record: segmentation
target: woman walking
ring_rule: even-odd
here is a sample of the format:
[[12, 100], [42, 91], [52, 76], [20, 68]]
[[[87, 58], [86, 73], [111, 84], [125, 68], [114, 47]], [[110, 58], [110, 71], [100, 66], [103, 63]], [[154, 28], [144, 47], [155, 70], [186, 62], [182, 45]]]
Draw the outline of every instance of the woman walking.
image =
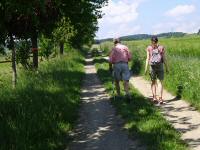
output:
[[[165, 66], [167, 74], [169, 72], [168, 68], [167, 61], [165, 54], [165, 48], [161, 45], [158, 44], [158, 38], [155, 36], [154, 35], [151, 39], [151, 45], [148, 46], [146, 50], [146, 54], [147, 54], [146, 58], [145, 73], [146, 75], [148, 66], [150, 66], [151, 87], [153, 97], [152, 101], [158, 103], [158, 105], [163, 104], [165, 103], [163, 99], [163, 89], [164, 71], [164, 64]], [[159, 81], [159, 83], [157, 83], [157, 78]], [[158, 98], [157, 95], [157, 89], [158, 91]]]

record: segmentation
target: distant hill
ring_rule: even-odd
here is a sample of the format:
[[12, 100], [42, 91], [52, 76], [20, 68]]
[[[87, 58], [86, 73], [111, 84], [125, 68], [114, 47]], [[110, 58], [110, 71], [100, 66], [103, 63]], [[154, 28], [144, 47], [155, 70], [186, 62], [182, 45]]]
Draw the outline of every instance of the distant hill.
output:
[[[132, 35], [124, 36], [120, 37], [120, 39], [126, 41], [135, 40], [139, 40], [148, 39], [152, 37], [154, 35], [144, 34], [134, 34], [136, 35]], [[165, 38], [174, 37], [181, 37], [185, 35], [187, 33], [179, 32], [169, 32], [167, 33], [162, 33], [155, 35], [158, 37], [167, 37]], [[112, 38], [107, 38], [105, 39], [96, 39], [95, 42], [98, 43], [106, 41], [112, 41]]]

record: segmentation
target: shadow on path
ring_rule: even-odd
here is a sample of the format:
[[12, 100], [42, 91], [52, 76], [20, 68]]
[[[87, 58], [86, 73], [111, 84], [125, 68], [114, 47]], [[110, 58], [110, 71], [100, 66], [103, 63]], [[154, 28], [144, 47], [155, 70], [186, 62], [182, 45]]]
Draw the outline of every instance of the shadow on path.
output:
[[137, 141], [133, 141], [129, 139], [127, 134], [123, 127], [123, 121], [116, 114], [114, 109], [110, 103], [109, 98], [97, 77], [95, 68], [92, 64], [92, 60], [87, 59], [87, 65], [85, 66], [86, 70], [86, 74], [82, 91], [82, 106], [80, 110], [80, 118], [78, 122], [78, 126], [77, 126], [73, 135], [74, 140], [72, 144], [70, 145], [69, 149], [72, 150], [80, 150], [78, 149], [85, 150], [125, 150], [138, 149], [136, 150], [144, 149], [139, 145]]
[[[179, 131], [182, 135], [182, 139], [186, 142], [187, 142], [189, 146], [193, 149], [198, 150], [200, 149], [200, 113], [193, 107], [188, 103], [184, 101], [179, 99], [180, 97], [175, 96], [177, 97], [171, 95], [171, 94], [164, 90], [163, 97], [165, 98], [166, 104], [160, 106], [161, 110], [161, 112], [165, 117], [173, 126], [175, 129]], [[151, 94], [150, 85], [150, 83], [141, 77], [136, 76], [131, 79], [131, 83], [148, 99], [150, 99], [149, 95]]]

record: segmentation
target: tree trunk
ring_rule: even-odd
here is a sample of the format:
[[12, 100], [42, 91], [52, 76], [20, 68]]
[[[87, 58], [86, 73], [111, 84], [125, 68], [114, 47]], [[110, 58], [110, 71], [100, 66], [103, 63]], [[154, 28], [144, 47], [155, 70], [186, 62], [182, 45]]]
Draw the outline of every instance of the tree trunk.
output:
[[12, 34], [10, 36], [10, 44], [12, 51], [12, 72], [13, 70], [12, 79], [12, 87], [15, 88], [17, 83], [17, 76], [16, 61], [16, 50], [14, 46], [14, 40]]
[[38, 68], [38, 47], [37, 38], [37, 34], [35, 33], [31, 38], [32, 45], [33, 59], [33, 68], [36, 69]]
[[62, 42], [60, 42], [60, 55], [63, 55], [64, 51], [64, 43]]

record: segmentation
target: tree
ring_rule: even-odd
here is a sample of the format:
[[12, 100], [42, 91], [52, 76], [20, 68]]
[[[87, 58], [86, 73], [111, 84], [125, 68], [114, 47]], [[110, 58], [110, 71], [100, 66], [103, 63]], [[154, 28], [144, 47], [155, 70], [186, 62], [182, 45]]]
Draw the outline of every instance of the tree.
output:
[[[22, 0], [0, 0], [0, 16], [2, 21], [0, 23], [0, 43], [4, 43], [6, 39], [9, 39], [12, 51], [12, 55], [16, 55], [14, 39], [31, 39], [33, 56], [33, 66], [36, 70], [38, 67], [38, 37], [43, 34], [48, 37], [52, 37], [52, 31], [55, 31], [60, 38], [56, 38], [60, 44], [60, 50], [62, 54], [63, 48], [63, 43], [67, 41], [67, 42], [71, 42], [70, 44], [75, 47], [81, 47], [83, 44], [88, 43], [94, 38], [96, 30], [98, 29], [97, 24], [97, 19], [102, 17], [101, 11], [99, 9], [105, 5], [108, 0], [45, 0], [34, 0], [30, 1]], [[16, 72], [16, 56], [12, 56], [13, 72], [17, 73]], [[58, 32], [53, 29], [57, 28], [56, 27], [66, 33], [62, 39]], [[68, 18], [65, 20], [62, 18]]]
[[70, 39], [72, 46], [79, 48], [84, 44], [88, 43], [90, 41], [95, 37], [95, 33], [97, 30], [98, 29], [97, 24], [97, 19], [102, 17], [102, 15], [100, 9], [102, 7], [107, 4], [107, 0], [74, 0], [68, 1], [62, 0], [61, 2], [62, 4], [60, 8], [62, 15], [63, 13], [65, 17], [69, 18], [77, 34]]
[[17, 80], [17, 76], [16, 61], [16, 50], [13, 36], [11, 33], [9, 36], [9, 46], [12, 51], [12, 69], [13, 73], [12, 78], [12, 85], [14, 89], [16, 86]]
[[27, 70], [32, 68], [31, 66], [30, 59], [31, 50], [30, 52], [31, 45], [31, 43], [30, 39], [28, 40], [24, 40], [20, 39], [22, 40], [17, 40], [16, 43], [16, 60], [17, 64], [19, 63]]
[[29, 1], [21, 0], [23, 1], [13, 0], [1, 0], [0, 5], [0, 15], [4, 21], [0, 23], [0, 42], [1, 42], [5, 41], [9, 36], [10, 47], [12, 51], [12, 58], [13, 80], [13, 87], [15, 87], [17, 81], [16, 62], [16, 51], [15, 47], [14, 38], [17, 39], [26, 39], [31, 38], [32, 43], [33, 57], [33, 65], [37, 70], [38, 64], [38, 46], [37, 41], [38, 35], [42, 32], [48, 33], [52, 28], [54, 23], [57, 18], [57, 11], [55, 5], [54, 6], [55, 3], [50, 0], [37, 0]]
[[56, 3], [52, 0], [34, 0], [30, 2], [30, 1], [7, 0], [5, 3], [4, 9], [5, 15], [5, 23], [7, 31], [13, 35], [18, 38], [25, 38], [23, 39], [31, 38], [32, 43], [33, 59], [33, 67], [36, 68], [38, 67], [38, 44], [37, 42], [39, 34], [44, 33], [44, 34], [48, 34], [52, 32], [55, 23], [59, 16], [58, 15], [58, 11]]
[[57, 27], [53, 32], [53, 37], [55, 42], [59, 43], [60, 49], [60, 54], [62, 55], [64, 51], [64, 43], [69, 43], [69, 41], [74, 35], [75, 37], [76, 31], [74, 29], [73, 25], [71, 25], [71, 22], [69, 18], [67, 18], [63, 17], [60, 21], [60, 22], [57, 23]]
[[[5, 44], [6, 34], [7, 33], [6, 30], [5, 25], [3, 21], [0, 21], [0, 46], [4, 45]], [[0, 16], [1, 20], [3, 20], [5, 15], [4, 10], [4, 6], [3, 8], [4, 1], [0, 1]]]
[[41, 60], [43, 56], [44, 57], [48, 60], [50, 55], [52, 54], [53, 50], [53, 40], [45, 37], [44, 36], [43, 34], [40, 39], [39, 46], [40, 44], [40, 50], [39, 51], [41, 56]]

